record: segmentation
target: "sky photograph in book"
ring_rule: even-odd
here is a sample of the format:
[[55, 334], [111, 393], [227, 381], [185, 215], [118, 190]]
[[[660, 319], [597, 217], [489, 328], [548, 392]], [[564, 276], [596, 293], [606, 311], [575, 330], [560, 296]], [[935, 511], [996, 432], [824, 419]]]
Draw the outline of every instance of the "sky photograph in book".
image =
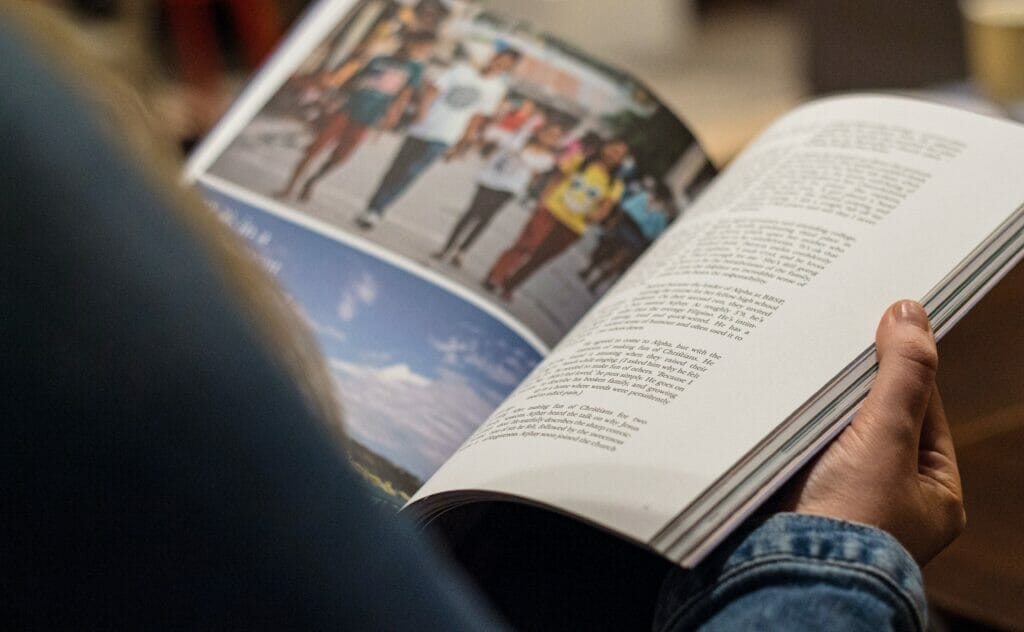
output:
[[372, 484], [377, 497], [392, 505], [401, 505], [469, 436], [540, 360], [540, 354], [506, 326], [477, 307], [414, 274], [336, 240], [280, 218], [207, 186], [202, 190], [220, 218], [244, 237], [280, 283], [317, 339], [340, 393], [346, 432], [352, 440], [348, 449], [354, 465]]
[[685, 208], [714, 172], [691, 133], [640, 83], [561, 42], [489, 12], [474, 3], [451, 0], [362, 0], [318, 43], [208, 169], [208, 173], [376, 243], [458, 283], [510, 313], [549, 345], [555, 344], [610, 285]]

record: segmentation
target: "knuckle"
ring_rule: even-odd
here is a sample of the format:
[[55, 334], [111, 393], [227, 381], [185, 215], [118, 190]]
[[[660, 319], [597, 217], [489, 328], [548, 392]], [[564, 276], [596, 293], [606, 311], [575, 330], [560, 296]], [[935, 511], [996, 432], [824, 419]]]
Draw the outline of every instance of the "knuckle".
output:
[[958, 536], [962, 534], [966, 530], [967, 522], [967, 515], [965, 510], [962, 507], [960, 511], [957, 515], [955, 525], [955, 535]]
[[[910, 448], [915, 448], [919, 441], [920, 432], [918, 424], [910, 417], [898, 416], [894, 416], [889, 431], [890, 435], [896, 446], [904, 446]], [[905, 462], [910, 458], [905, 455], [904, 456]], [[908, 415], [911, 413], [904, 413]]]
[[965, 507], [962, 498], [958, 495], [954, 494], [950, 494], [944, 497], [942, 510], [951, 540], [957, 537], [965, 530], [967, 522], [967, 517]]
[[916, 336], [902, 341], [898, 349], [899, 356], [908, 369], [914, 372], [915, 376], [924, 381], [929, 381], [933, 379], [937, 371], [939, 361], [938, 354], [935, 344], [925, 336]]

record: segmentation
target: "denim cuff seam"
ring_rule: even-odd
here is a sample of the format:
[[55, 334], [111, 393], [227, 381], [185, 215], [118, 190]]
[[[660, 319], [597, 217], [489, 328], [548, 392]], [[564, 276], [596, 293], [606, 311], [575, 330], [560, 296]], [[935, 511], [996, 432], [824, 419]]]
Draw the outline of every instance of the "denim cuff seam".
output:
[[718, 581], [695, 594], [681, 604], [661, 628], [671, 629], [672, 624], [687, 613], [694, 605], [716, 591], [723, 591], [734, 585], [739, 584], [745, 577], [761, 567], [788, 562], [813, 571], [820, 571], [824, 569], [838, 570], [882, 584], [888, 592], [894, 592], [899, 595], [899, 601], [914, 622], [916, 630], [921, 631], [925, 629], [924, 620], [913, 599], [894, 577], [870, 565], [846, 560], [823, 559], [784, 553], [772, 553], [747, 560], [725, 571]]

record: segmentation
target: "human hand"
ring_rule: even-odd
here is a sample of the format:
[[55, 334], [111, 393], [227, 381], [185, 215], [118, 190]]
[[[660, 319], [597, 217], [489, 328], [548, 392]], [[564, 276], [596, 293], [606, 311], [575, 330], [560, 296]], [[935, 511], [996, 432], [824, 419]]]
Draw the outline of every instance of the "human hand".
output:
[[869, 394], [851, 423], [794, 483], [788, 504], [792, 511], [867, 524], [881, 528], [895, 536], [922, 566], [962, 533], [966, 522], [960, 479], [952, 439], [935, 380], [938, 358], [934, 337], [922, 306], [912, 301], [901, 301], [888, 308], [875, 333], [879, 370]]

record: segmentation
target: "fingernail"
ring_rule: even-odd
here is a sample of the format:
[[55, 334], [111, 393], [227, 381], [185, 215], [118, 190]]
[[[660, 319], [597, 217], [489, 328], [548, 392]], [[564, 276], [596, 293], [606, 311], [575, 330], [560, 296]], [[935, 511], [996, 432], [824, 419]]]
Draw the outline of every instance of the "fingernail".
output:
[[910, 300], [903, 300], [893, 306], [893, 311], [896, 321], [902, 323], [912, 324], [926, 331], [931, 331], [927, 314], [923, 308], [918, 302]]

